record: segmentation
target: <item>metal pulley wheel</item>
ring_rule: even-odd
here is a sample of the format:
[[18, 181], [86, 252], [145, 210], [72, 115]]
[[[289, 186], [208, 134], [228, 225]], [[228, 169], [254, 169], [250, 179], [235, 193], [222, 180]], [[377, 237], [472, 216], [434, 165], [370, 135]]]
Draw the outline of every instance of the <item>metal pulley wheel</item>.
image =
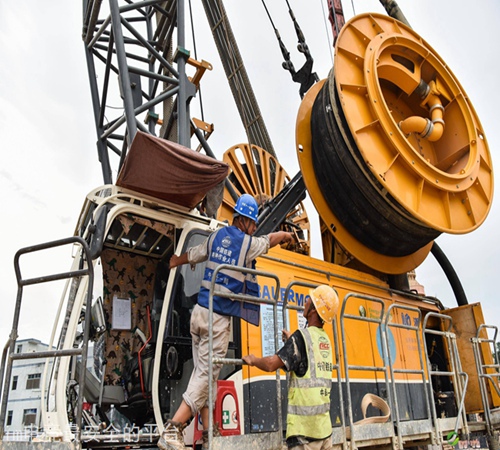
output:
[[[232, 147], [225, 152], [222, 160], [230, 166], [230, 173], [227, 178], [234, 192], [239, 196], [245, 193], [252, 195], [260, 205], [264, 206], [266, 202], [272, 199], [290, 182], [290, 178], [284, 169], [276, 159], [264, 149], [255, 145], [245, 144], [240, 144]], [[290, 244], [286, 249], [304, 254], [310, 254], [310, 224], [304, 205], [300, 203], [288, 213], [284, 226], [288, 231], [295, 232], [299, 243]], [[223, 201], [218, 214], [218, 219], [232, 222], [233, 212], [235, 203], [226, 186], [224, 192]]]
[[414, 31], [393, 18], [376, 14], [364, 14], [355, 17], [343, 27], [336, 44], [334, 66], [327, 79], [313, 87], [304, 98], [299, 111], [296, 135], [299, 160], [307, 189], [321, 217], [336, 240], [347, 252], [369, 267], [387, 273], [398, 274], [414, 269], [425, 259], [435, 238], [441, 233], [467, 233], [477, 228], [485, 219], [490, 209], [493, 192], [492, 163], [487, 143], [478, 118], [463, 88], [437, 53]]

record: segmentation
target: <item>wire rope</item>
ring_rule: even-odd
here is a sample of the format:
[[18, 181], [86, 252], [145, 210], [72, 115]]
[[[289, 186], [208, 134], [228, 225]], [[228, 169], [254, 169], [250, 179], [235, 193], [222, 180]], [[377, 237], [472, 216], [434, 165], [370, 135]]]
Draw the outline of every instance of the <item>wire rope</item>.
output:
[[265, 1], [266, 0], [261, 0], [262, 3], [269, 19], [274, 30], [276, 30], [276, 28], [273, 21], [266, 4]]
[[327, 19], [324, 6], [324, 0], [319, 0], [320, 4], [321, 4], [323, 16], [323, 20], [325, 27], [326, 34], [328, 42], [328, 46], [330, 55], [331, 63], [333, 66], [333, 53], [332, 51], [333, 45], [330, 39], [330, 35], [329, 33]]

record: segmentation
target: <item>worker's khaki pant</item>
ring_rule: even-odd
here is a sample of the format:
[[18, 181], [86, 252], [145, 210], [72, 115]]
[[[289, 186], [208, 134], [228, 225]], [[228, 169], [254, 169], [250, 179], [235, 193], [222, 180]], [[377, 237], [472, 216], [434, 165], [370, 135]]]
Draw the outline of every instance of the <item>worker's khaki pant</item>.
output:
[[312, 442], [307, 444], [295, 446], [287, 450], [328, 450], [332, 449], [332, 441], [331, 436], [327, 438], [322, 440]]
[[[190, 408], [192, 412], [193, 416], [205, 406], [207, 405], [208, 399], [208, 376], [209, 344], [208, 309], [200, 306], [196, 304], [191, 315], [190, 329], [192, 337], [192, 346], [194, 368], [186, 391], [183, 395], [183, 399]], [[213, 356], [217, 358], [224, 358], [227, 352], [229, 341], [231, 317], [213, 313]], [[217, 392], [216, 383], [221, 369], [221, 365], [213, 365], [214, 401]]]

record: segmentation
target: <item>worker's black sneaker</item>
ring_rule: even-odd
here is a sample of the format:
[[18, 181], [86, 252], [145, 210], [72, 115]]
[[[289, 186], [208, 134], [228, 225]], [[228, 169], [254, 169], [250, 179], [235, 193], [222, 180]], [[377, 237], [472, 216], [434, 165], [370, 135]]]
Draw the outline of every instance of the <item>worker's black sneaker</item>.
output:
[[184, 446], [183, 431], [185, 425], [179, 422], [175, 422], [168, 420], [160, 438], [158, 441], [157, 446], [162, 450], [182, 450], [186, 449], [185, 444]]

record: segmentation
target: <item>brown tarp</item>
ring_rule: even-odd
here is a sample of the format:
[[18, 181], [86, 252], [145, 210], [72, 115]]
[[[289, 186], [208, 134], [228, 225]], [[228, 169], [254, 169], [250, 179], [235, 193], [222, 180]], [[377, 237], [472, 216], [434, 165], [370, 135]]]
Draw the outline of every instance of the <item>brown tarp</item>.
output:
[[186, 207], [193, 208], [203, 199], [207, 192], [223, 181], [228, 174], [229, 165], [185, 147], [179, 144], [138, 131], [127, 154], [125, 161], [116, 181], [116, 185]]

